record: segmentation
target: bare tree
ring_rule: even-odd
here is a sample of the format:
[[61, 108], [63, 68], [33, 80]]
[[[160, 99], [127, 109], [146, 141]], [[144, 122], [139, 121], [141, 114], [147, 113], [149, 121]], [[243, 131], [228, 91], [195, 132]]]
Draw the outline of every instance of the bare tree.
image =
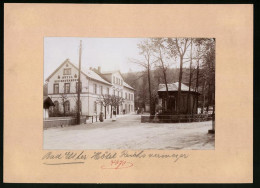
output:
[[147, 77], [148, 84], [149, 98], [150, 110], [150, 114], [153, 115], [155, 114], [155, 108], [152, 106], [155, 105], [151, 102], [153, 101], [152, 96], [151, 79], [151, 71], [153, 63], [152, 56], [153, 51], [152, 47], [152, 43], [150, 39], [146, 39], [144, 40], [138, 44], [138, 49], [140, 50], [139, 54], [143, 56], [144, 60], [130, 59], [131, 64], [132, 63], [134, 63], [138, 65], [144, 69], [144, 71], [142, 75], [140, 76], [143, 77], [143, 76]]
[[[122, 105], [123, 101], [124, 103], [124, 98], [114, 95], [111, 95], [111, 99], [110, 103], [111, 107], [111, 113], [112, 111], [112, 107], [117, 108], [121, 105]], [[111, 119], [112, 117], [112, 112], [111, 114]]]
[[104, 95], [103, 93], [102, 95], [100, 95], [96, 102], [104, 106], [105, 110], [105, 120], [106, 118], [107, 111], [106, 110], [109, 105], [111, 105], [111, 95], [107, 94]]
[[177, 115], [180, 111], [180, 104], [181, 92], [182, 74], [183, 69], [184, 57], [186, 53], [188, 48], [191, 43], [189, 38], [168, 38], [168, 48], [169, 48], [171, 53], [173, 56], [178, 58], [180, 63], [179, 83], [178, 88], [177, 105]]
[[164, 83], [165, 83], [166, 91], [166, 101], [167, 105], [169, 101], [169, 93], [167, 77], [167, 70], [169, 67], [170, 66], [167, 60], [168, 58], [169, 60], [168, 53], [165, 42], [166, 42], [166, 39], [162, 38], [154, 38], [152, 39], [153, 45], [153, 52], [155, 59], [156, 64], [157, 62], [157, 67], [158, 67], [162, 70]]

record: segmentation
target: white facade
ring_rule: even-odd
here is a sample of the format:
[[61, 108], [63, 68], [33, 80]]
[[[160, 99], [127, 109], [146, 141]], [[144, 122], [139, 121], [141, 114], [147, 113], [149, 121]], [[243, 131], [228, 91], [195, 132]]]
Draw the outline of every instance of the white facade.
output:
[[[92, 115], [99, 114], [102, 110], [103, 114], [105, 111], [103, 106], [97, 102], [99, 98], [100, 98], [101, 94], [107, 94], [119, 96], [124, 98], [124, 103], [120, 106], [117, 113], [122, 114], [124, 110], [126, 114], [134, 112], [134, 89], [126, 83], [124, 81], [119, 71], [116, 71], [112, 73], [103, 73], [92, 70], [86, 70], [82, 69], [81, 74], [81, 78], [82, 88], [80, 96], [81, 104], [81, 115]], [[59, 111], [60, 113], [64, 113], [64, 106], [67, 114], [72, 114], [77, 112], [77, 94], [78, 72], [78, 68], [74, 65], [68, 60], [65, 60], [46, 80], [48, 87], [48, 95], [52, 100], [54, 102], [55, 106], [53, 110]], [[109, 106], [106, 111], [108, 116], [111, 112], [111, 107]]]

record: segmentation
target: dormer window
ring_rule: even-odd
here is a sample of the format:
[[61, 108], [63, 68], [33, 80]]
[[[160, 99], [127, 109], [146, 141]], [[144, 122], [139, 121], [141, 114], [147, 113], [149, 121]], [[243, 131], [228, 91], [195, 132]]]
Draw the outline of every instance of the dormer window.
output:
[[64, 68], [63, 74], [66, 75], [71, 75], [71, 68]]

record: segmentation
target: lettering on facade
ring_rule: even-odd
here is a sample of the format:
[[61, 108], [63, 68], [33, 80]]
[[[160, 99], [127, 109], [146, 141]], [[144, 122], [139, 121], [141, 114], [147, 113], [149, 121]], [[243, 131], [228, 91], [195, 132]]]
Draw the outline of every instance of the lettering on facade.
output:
[[79, 80], [77, 79], [63, 79], [61, 80], [54, 80], [55, 83], [64, 82], [77, 82]]

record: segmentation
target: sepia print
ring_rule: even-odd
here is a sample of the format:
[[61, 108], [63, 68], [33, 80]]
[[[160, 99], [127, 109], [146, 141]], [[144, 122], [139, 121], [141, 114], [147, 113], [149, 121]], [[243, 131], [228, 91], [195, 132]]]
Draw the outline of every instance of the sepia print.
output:
[[44, 62], [43, 133], [43, 149], [74, 149], [92, 149], [137, 149], [144, 150], [149, 149], [172, 150], [215, 150], [215, 46], [216, 42], [214, 38], [104, 38], [44, 37]]

